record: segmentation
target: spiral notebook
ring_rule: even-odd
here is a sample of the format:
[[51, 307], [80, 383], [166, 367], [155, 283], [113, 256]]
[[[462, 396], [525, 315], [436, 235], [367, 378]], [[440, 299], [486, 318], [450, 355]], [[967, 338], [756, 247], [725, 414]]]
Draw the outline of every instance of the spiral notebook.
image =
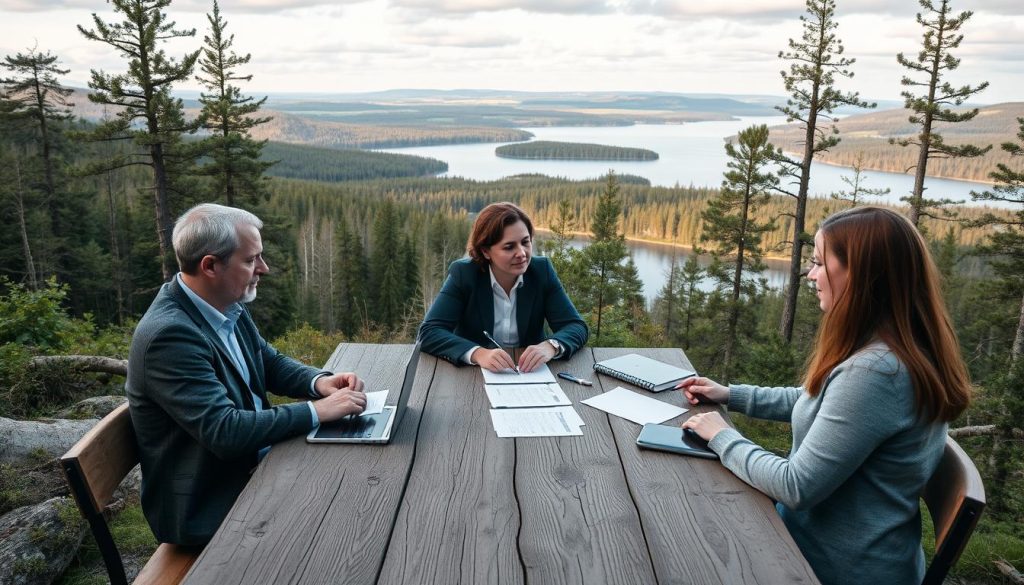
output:
[[697, 374], [695, 372], [636, 354], [628, 354], [623, 356], [601, 361], [594, 364], [594, 370], [653, 392], [660, 392], [672, 388], [682, 380]]

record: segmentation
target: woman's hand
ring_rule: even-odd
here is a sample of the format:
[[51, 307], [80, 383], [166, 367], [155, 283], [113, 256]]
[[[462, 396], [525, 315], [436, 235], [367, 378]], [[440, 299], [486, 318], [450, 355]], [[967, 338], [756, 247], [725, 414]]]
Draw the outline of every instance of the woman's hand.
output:
[[681, 427], [684, 429], [689, 428], [694, 430], [700, 437], [706, 441], [710, 441], [721, 431], [729, 427], [720, 413], [715, 410], [710, 412], [695, 414], [682, 423]]
[[701, 402], [710, 402], [718, 404], [724, 404], [728, 402], [730, 393], [729, 388], [707, 378], [694, 376], [681, 381], [675, 388], [683, 390], [685, 397], [690, 403], [695, 405]]
[[512, 358], [507, 352], [502, 349], [486, 349], [481, 347], [475, 350], [470, 357], [471, 361], [481, 367], [494, 372], [499, 372], [506, 369], [515, 369], [515, 364]]
[[519, 357], [519, 365], [520, 371], [526, 373], [531, 372], [541, 365], [548, 362], [556, 355], [556, 351], [553, 345], [546, 341], [534, 345], [528, 346]]

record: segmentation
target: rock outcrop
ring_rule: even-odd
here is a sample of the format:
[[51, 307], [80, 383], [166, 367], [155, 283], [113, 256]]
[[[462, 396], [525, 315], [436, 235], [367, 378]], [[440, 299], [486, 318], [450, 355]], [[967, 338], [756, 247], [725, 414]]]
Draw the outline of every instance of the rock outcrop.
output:
[[17, 508], [0, 518], [0, 585], [48, 585], [64, 572], [73, 559], [87, 529], [87, 525], [80, 515], [74, 502], [68, 497], [56, 497], [34, 505]]

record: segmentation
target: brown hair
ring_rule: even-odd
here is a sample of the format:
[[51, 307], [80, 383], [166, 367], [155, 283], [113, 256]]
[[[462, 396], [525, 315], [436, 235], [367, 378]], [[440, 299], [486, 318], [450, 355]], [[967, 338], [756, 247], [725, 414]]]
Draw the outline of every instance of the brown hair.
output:
[[489, 263], [481, 251], [498, 243], [501, 239], [506, 227], [521, 221], [526, 225], [531, 239], [534, 234], [534, 229], [531, 221], [524, 211], [512, 203], [506, 202], [490, 204], [479, 213], [474, 223], [467, 242], [467, 253], [473, 261], [483, 268], [487, 267]]
[[831, 370], [873, 339], [884, 341], [908, 369], [914, 389], [918, 414], [928, 422], [954, 420], [970, 402], [970, 381], [948, 313], [940, 293], [939, 275], [924, 240], [909, 220], [892, 210], [873, 207], [859, 207], [837, 213], [826, 219], [819, 227], [824, 244], [823, 254], [834, 256], [848, 271], [846, 287], [834, 297], [832, 308], [823, 316], [814, 351], [809, 360], [804, 386], [811, 396], [817, 395]]

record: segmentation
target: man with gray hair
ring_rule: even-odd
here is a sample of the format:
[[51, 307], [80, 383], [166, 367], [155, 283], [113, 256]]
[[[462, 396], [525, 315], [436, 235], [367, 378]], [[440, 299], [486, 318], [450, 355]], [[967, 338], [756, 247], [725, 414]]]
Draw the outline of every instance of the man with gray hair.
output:
[[[126, 392], [140, 452], [142, 471], [142, 507], [158, 541], [184, 545], [202, 545], [209, 541], [247, 482], [251, 472], [273, 443], [307, 432], [318, 424], [362, 412], [366, 402], [362, 381], [353, 373], [333, 373], [309, 367], [277, 352], [259, 333], [244, 304], [255, 300], [259, 278], [270, 271], [262, 255], [261, 220], [245, 210], [204, 203], [189, 210], [176, 221], [172, 241], [181, 271], [163, 286], [137, 327], [130, 348]], [[310, 400], [274, 406], [267, 399], [267, 391]]]

